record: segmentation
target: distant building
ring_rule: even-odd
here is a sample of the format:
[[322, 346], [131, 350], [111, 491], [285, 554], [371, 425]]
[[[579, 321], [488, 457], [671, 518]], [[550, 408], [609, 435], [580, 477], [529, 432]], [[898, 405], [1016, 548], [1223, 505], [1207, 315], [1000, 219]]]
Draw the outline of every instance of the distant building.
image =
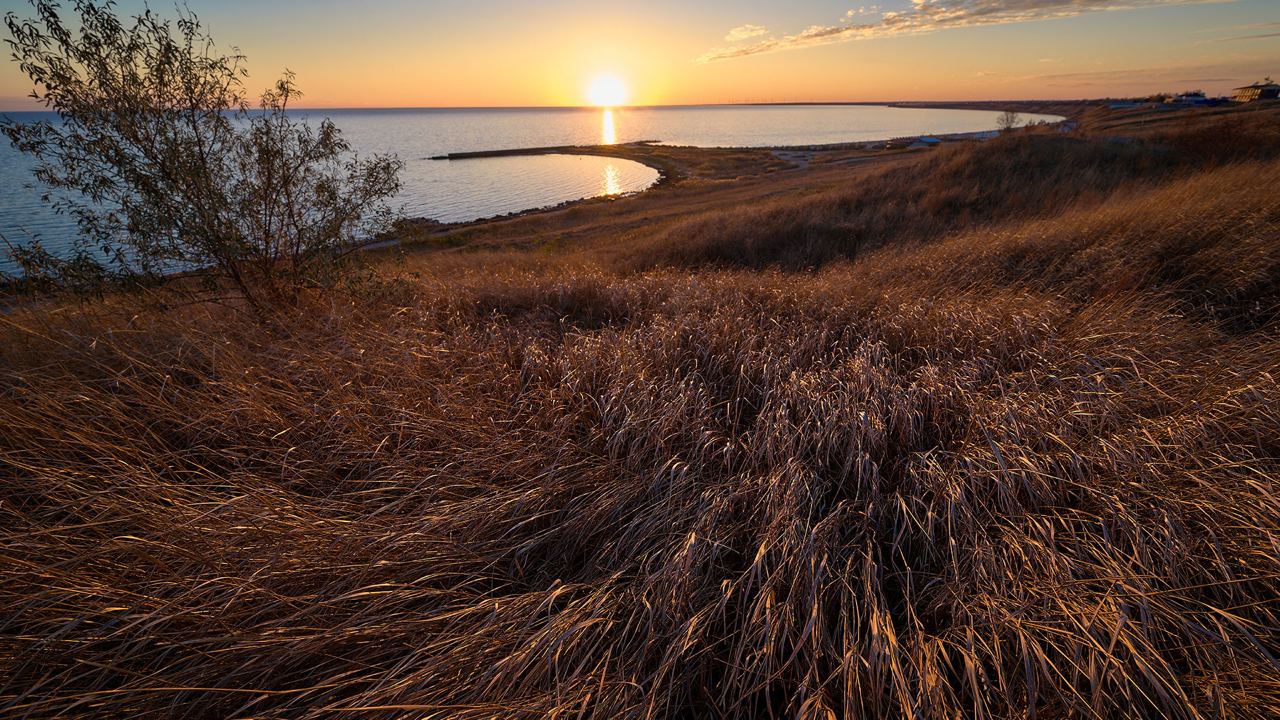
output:
[[884, 149], [897, 149], [908, 148], [915, 149], [929, 147], [935, 147], [941, 144], [941, 140], [933, 136], [915, 136], [911, 137], [902, 137], [894, 138], [883, 144]]
[[1237, 102], [1248, 102], [1280, 98], [1280, 84], [1276, 83], [1268, 76], [1262, 82], [1234, 89], [1233, 100]]
[[1204, 105], [1210, 103], [1203, 91], [1193, 91], [1179, 94], [1166, 99], [1166, 103], [1170, 104], [1193, 105]]

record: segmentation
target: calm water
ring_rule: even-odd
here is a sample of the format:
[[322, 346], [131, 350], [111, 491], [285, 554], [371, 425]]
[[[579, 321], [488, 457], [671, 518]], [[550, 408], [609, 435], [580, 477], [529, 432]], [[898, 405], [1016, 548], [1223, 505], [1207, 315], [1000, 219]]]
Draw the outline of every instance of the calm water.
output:
[[[857, 106], [708, 106], [623, 109], [441, 109], [304, 111], [299, 114], [332, 118], [357, 151], [395, 153], [405, 162], [403, 194], [395, 201], [411, 217], [427, 217], [446, 222], [466, 221], [595, 196], [643, 191], [657, 179], [657, 171], [635, 162], [610, 158], [561, 155], [434, 161], [432, 156], [465, 151], [656, 140], [668, 144], [713, 147], [758, 147], [852, 142], [928, 133], [940, 134], [989, 130], [995, 128], [998, 112]], [[0, 233], [17, 244], [38, 236], [51, 251], [70, 246], [75, 226], [68, 218], [56, 216], [40, 202], [40, 189], [31, 187], [30, 161], [4, 143], [0, 146]], [[42, 113], [8, 113], [23, 122], [48, 116]], [[1049, 116], [1023, 115], [1027, 121], [1060, 119]], [[0, 258], [0, 270], [12, 267]]]

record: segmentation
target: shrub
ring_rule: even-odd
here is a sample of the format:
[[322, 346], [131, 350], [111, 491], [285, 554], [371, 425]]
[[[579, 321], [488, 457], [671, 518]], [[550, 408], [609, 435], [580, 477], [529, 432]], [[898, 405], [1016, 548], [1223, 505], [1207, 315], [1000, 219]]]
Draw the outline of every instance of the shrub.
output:
[[1021, 120], [1019, 114], [1013, 111], [1007, 110], [998, 116], [997, 123], [998, 129], [1003, 133], [1007, 133], [1015, 129], [1021, 124]]
[[16, 148], [39, 159], [35, 177], [53, 190], [47, 201], [76, 218], [82, 235], [73, 259], [55, 257], [36, 244], [13, 253], [29, 277], [48, 286], [94, 292], [113, 285], [146, 286], [180, 270], [205, 280], [182, 287], [196, 291], [231, 290], [255, 308], [290, 300], [302, 286], [330, 284], [359, 240], [382, 229], [391, 218], [385, 201], [399, 190], [400, 161], [390, 156], [357, 157], [329, 119], [315, 127], [289, 117], [289, 104], [301, 94], [288, 71], [252, 110], [243, 95], [243, 56], [221, 54], [194, 14], [183, 13], [175, 25], [146, 10], [126, 24], [115, 13], [113, 3], [75, 2], [79, 29], [68, 28], [55, 1], [31, 0], [38, 19], [22, 20], [12, 13], [6, 16], [12, 55], [35, 85], [32, 96], [57, 113], [59, 120], [22, 123], [6, 120], [0, 128]]

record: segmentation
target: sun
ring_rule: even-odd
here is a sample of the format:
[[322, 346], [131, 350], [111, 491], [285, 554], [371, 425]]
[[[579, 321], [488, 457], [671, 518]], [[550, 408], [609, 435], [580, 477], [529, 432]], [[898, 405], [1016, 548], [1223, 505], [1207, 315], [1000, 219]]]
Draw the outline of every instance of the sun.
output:
[[593, 105], [601, 107], [615, 107], [623, 105], [627, 100], [627, 90], [621, 79], [614, 75], [602, 74], [592, 80], [587, 93], [588, 100]]

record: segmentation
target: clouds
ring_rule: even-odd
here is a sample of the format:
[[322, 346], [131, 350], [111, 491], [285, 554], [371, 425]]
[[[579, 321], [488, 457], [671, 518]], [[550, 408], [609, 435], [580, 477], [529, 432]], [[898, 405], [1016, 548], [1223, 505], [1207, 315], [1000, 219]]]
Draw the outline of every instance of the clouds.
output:
[[1206, 28], [1196, 31], [1200, 33], [1211, 33], [1236, 32], [1250, 30], [1264, 30], [1270, 32], [1244, 34], [1198, 40], [1194, 44], [1199, 45], [1232, 42], [1247, 41], [1280, 37], [1280, 22], [1258, 22]]
[[[697, 62], [706, 63], [748, 56], [876, 37], [925, 33], [943, 29], [1015, 23], [1076, 16], [1093, 12], [1161, 6], [1220, 2], [1224, 0], [912, 0], [912, 8], [902, 11], [868, 11], [846, 13], [836, 25], [813, 25], [798, 33], [777, 38], [769, 37], [750, 44], [715, 48], [698, 58]], [[745, 25], [730, 31], [725, 41], [736, 42], [767, 34], [766, 30], [760, 26]], [[864, 15], [879, 14], [879, 19], [869, 22], [855, 22]], [[738, 34], [749, 28], [751, 35]]]
[[1074, 93], [1099, 93], [1152, 92], [1153, 88], [1158, 90], [1175, 91], [1227, 83], [1238, 85], [1264, 76], [1273, 63], [1265, 56], [1232, 58], [1226, 61], [1183, 64], [1164, 66], [1139, 66], [1119, 69], [1092, 70], [1005, 76], [1005, 80], [1015, 83], [1031, 82], [1042, 88], [1056, 88]]
[[745, 24], [734, 28], [728, 32], [724, 39], [727, 42], [738, 42], [768, 34], [768, 29], [762, 26], [750, 24]]
[[1273, 33], [1255, 34], [1222, 38], [1218, 42], [1237, 41], [1242, 41], [1280, 37], [1280, 32], [1275, 32]]

